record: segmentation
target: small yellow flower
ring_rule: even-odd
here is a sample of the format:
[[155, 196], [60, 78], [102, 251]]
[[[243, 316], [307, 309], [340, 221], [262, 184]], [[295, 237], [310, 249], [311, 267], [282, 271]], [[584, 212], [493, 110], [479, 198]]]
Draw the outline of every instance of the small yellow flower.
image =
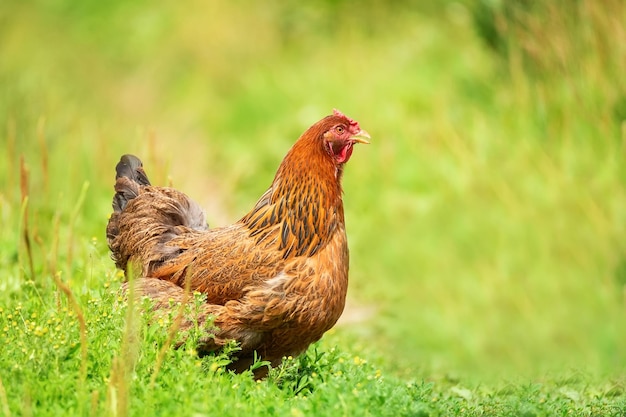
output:
[[367, 362], [366, 360], [359, 357], [360, 356], [355, 356], [354, 359], [354, 364], [359, 366], [365, 364]]

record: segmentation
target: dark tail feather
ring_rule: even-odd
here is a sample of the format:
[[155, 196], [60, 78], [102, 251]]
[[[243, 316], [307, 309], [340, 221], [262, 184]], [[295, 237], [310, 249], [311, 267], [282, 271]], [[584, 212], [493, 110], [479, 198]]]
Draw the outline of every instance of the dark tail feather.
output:
[[143, 169], [143, 165], [140, 159], [133, 155], [123, 155], [116, 167], [116, 178], [115, 189], [116, 193], [113, 198], [113, 208], [114, 212], [121, 212], [126, 206], [129, 200], [137, 197], [139, 191], [139, 187], [150, 185], [147, 175]]
[[119, 162], [116, 167], [116, 179], [122, 177], [126, 177], [142, 185], [151, 185], [144, 170], [143, 169], [143, 165], [140, 159], [133, 155], [127, 154], [122, 156]]

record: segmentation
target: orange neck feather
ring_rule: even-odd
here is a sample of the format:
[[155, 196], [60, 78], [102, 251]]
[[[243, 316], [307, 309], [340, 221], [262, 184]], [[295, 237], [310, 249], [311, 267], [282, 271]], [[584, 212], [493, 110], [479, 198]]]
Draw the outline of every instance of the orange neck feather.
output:
[[277, 172], [271, 187], [261, 198], [252, 210], [241, 221], [251, 230], [251, 236], [259, 236], [259, 240], [264, 239], [267, 233], [277, 228], [273, 227], [280, 224], [279, 249], [284, 251], [283, 257], [300, 256], [311, 256], [326, 245], [339, 225], [343, 225], [344, 221], [341, 182], [343, 166], [336, 164], [323, 147], [314, 126], [295, 143], [282, 162]]

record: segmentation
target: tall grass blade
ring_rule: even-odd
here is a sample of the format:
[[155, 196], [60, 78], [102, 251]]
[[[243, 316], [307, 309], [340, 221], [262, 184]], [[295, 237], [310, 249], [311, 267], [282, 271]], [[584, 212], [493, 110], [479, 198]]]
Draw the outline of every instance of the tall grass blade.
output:
[[23, 154], [20, 158], [20, 184], [22, 208], [21, 212], [22, 220], [22, 237], [25, 246], [30, 275], [30, 279], [34, 280], [35, 276], [34, 262], [33, 259], [31, 238], [30, 233], [28, 204], [29, 198], [29, 180], [28, 169], [26, 166]]
[[73, 257], [74, 239], [74, 235], [76, 222], [81, 210], [85, 200], [89, 186], [89, 181], [84, 181], [79, 197], [72, 211], [69, 222], [68, 229], [69, 235], [68, 239], [67, 254], [67, 263], [69, 269], [72, 264]]
[[61, 280], [60, 276], [60, 272], [52, 275], [56, 285], [66, 296], [72, 309], [76, 315], [79, 325], [79, 334], [81, 349], [81, 360], [79, 376], [79, 386], [81, 389], [85, 386], [85, 382], [87, 377], [88, 353], [87, 326], [85, 316], [72, 291], [70, 287]]

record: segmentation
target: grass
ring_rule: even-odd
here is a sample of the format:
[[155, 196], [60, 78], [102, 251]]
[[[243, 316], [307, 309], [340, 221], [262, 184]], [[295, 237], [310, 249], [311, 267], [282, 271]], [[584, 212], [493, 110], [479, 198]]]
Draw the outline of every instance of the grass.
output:
[[[358, 343], [348, 350], [335, 347], [335, 342], [349, 347], [349, 341], [335, 334], [310, 349], [306, 355], [295, 359], [289, 358], [283, 366], [273, 370], [268, 379], [255, 382], [250, 373], [240, 375], [226, 374], [223, 367], [229, 363], [228, 353], [198, 359], [191, 342], [180, 349], [163, 349], [170, 321], [162, 320], [149, 327], [144, 320], [132, 319], [113, 291], [119, 284], [120, 274], [114, 274], [92, 291], [92, 297], [82, 302], [78, 312], [66, 307], [63, 299], [58, 307], [43, 306], [33, 286], [24, 290], [29, 296], [9, 310], [3, 309], [0, 321], [6, 348], [3, 353], [3, 384], [11, 395], [0, 395], [0, 402], [6, 415], [43, 415], [167, 415], [173, 413], [187, 415], [351, 415], [355, 413], [378, 416], [431, 415], [620, 415], [624, 410], [622, 386], [613, 381], [589, 385], [588, 375], [574, 373], [555, 379], [529, 382], [507, 381], [494, 386], [470, 385], [450, 378], [401, 380], [380, 370], [387, 358], [365, 359]], [[87, 323], [88, 357], [84, 359], [80, 352], [81, 329], [76, 320], [77, 314], [84, 315]], [[166, 352], [161, 367], [157, 365], [160, 352]]]
[[[231, 415], [623, 415], [626, 409], [625, 377], [626, 193], [625, 134], [626, 66], [624, 5], [608, 0], [599, 2], [581, 1], [564, 13], [558, 3], [442, 2], [440, 6], [372, 3], [363, 9], [348, 1], [302, 5], [293, 3], [189, 2], [186, 6], [58, 1], [6, 2], [0, 7], [0, 143], [0, 344], [0, 413], [7, 415], [136, 415], [140, 414]], [[104, 235], [112, 191], [113, 168], [122, 152], [141, 155], [154, 183], [176, 185], [204, 205], [211, 225], [226, 224], [243, 215], [268, 185], [279, 162], [297, 135], [335, 106], [358, 120], [373, 136], [372, 146], [357, 148], [344, 177], [346, 213], [351, 252], [350, 310], [361, 321], [340, 325], [303, 356], [290, 360], [262, 382], [223, 372], [228, 355], [197, 359], [191, 343], [181, 349], [167, 349], [167, 322], [149, 326], [118, 299], [119, 276], [108, 256]]]

